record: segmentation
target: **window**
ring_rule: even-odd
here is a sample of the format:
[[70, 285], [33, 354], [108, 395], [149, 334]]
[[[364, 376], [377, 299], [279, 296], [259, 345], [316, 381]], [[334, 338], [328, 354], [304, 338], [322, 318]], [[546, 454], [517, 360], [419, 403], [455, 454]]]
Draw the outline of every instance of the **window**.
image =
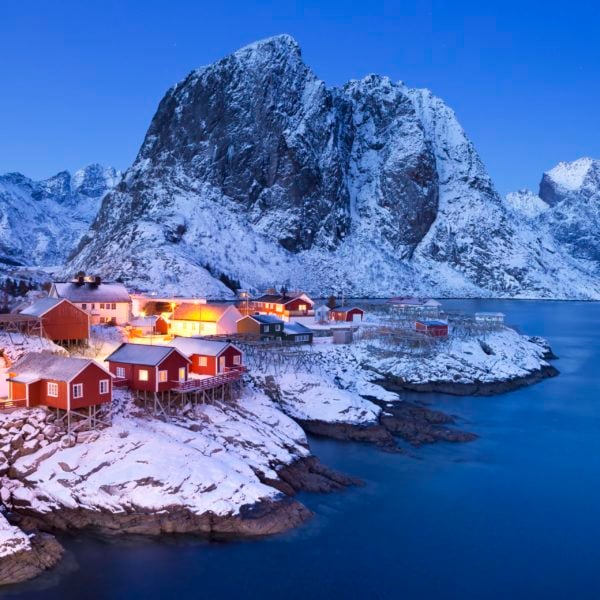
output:
[[270, 327], [269, 325], [265, 325], [264, 328], [264, 332], [266, 333], [270, 331]]
[[112, 303], [111, 305], [111, 309], [114, 310], [116, 310], [116, 303]]
[[87, 309], [87, 305], [86, 303], [82, 303], [81, 307], [82, 307], [83, 310], [86, 310]]
[[236, 365], [240, 365], [241, 363], [241, 356], [239, 355], [235, 355], [233, 358], [233, 364]]
[[105, 308], [105, 304], [104, 303], [100, 303], [100, 309], [104, 309]]
[[159, 373], [159, 382], [161, 382], [163, 383], [168, 381], [168, 371], [166, 370], [160, 370]]
[[105, 323], [105, 319], [104, 317], [100, 317], [99, 321], [101, 322], [99, 323]]
[[275, 325], [275, 331], [280, 331], [281, 327], [280, 325]]
[[301, 311], [306, 311], [307, 309], [306, 304], [300, 304], [298, 308], [300, 312]]
[[54, 382], [48, 382], [47, 387], [47, 395], [50, 397], [58, 397], [58, 384]]
[[205, 356], [199, 356], [198, 362], [199, 366], [204, 367], [206, 367], [208, 363], [207, 362], [207, 357]]
[[125, 378], [125, 368], [123, 367], [117, 367], [116, 369], [116, 373], [117, 377], [124, 378]]
[[90, 306], [93, 311], [95, 309], [95, 305], [93, 302]]
[[179, 381], [182, 382], [186, 380], [186, 369], [185, 367], [181, 367], [180, 369], [179, 367]]
[[148, 370], [144, 369], [140, 369], [138, 375], [139, 382], [140, 381], [146, 381], [146, 383], [149, 379], [149, 375]]
[[104, 380], [100, 380], [99, 385], [99, 393], [102, 394], [108, 394], [109, 392], [109, 381], [110, 380], [106, 379]]
[[83, 397], [83, 384], [79, 383], [80, 384], [73, 384], [72, 389], [73, 393], [73, 397], [74, 399], [78, 399]]

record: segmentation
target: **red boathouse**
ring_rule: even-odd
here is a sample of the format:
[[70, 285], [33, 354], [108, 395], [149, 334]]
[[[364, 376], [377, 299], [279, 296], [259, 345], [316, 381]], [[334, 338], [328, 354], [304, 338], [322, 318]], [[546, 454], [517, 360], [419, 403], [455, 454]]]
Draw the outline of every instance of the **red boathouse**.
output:
[[448, 337], [448, 323], [444, 321], [438, 320], [417, 320], [415, 324], [415, 328], [417, 332], [423, 333], [433, 337]]
[[198, 338], [177, 337], [171, 342], [172, 346], [176, 348], [191, 360], [190, 371], [196, 374], [214, 376], [229, 372], [236, 369], [243, 370], [243, 352], [233, 344], [227, 341], [209, 340]]
[[41, 325], [41, 331], [43, 336], [57, 343], [69, 344], [82, 343], [87, 343], [90, 336], [90, 318], [87, 312], [65, 299], [47, 297], [39, 300], [21, 311], [20, 314], [39, 318]]
[[28, 353], [12, 365], [9, 370], [9, 403], [30, 407], [39, 406], [46, 406], [67, 411], [73, 411], [112, 402], [112, 375], [93, 360], [67, 357], [46, 352], [39, 353]]
[[180, 388], [182, 383], [188, 381], [188, 369], [191, 362], [187, 357], [174, 347], [169, 346], [124, 343], [106, 358], [111, 373], [116, 377], [114, 385], [124, 385], [133, 390], [148, 392], [164, 392]]
[[336, 306], [330, 310], [329, 319], [333, 321], [354, 322], [359, 322], [363, 320], [364, 316], [364, 310], [357, 307], [346, 306]]

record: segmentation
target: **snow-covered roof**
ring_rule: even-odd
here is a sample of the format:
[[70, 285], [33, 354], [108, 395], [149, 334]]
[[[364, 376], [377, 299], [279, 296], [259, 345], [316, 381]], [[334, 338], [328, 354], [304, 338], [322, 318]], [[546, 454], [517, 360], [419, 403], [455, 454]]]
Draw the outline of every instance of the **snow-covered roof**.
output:
[[139, 344], [124, 343], [104, 360], [111, 362], [152, 366], [159, 365], [172, 352], [177, 352], [183, 356], [189, 363], [189, 359], [175, 348], [171, 346]]
[[285, 305], [297, 299], [303, 299], [308, 303], [313, 304], [312, 300], [304, 293], [301, 293], [292, 295], [272, 294], [266, 294], [254, 299], [255, 302], [269, 303]]
[[143, 317], [137, 317], [129, 321], [129, 325], [136, 327], [150, 327], [155, 325], [157, 320], [162, 317], [156, 315], [151, 315]]
[[449, 324], [448, 323], [444, 321], [431, 319], [430, 320], [424, 319], [426, 320], [418, 320], [415, 322], [423, 324], [427, 326], [446, 326]]
[[47, 297], [38, 300], [26, 308], [20, 311], [20, 315], [21, 314], [39, 317], [43, 316], [47, 312], [59, 304], [64, 301], [64, 299], [51, 297]]
[[475, 315], [476, 318], [480, 317], [481, 318], [504, 318], [505, 314], [501, 312], [476, 312]]
[[363, 312], [364, 312], [364, 310], [358, 307], [354, 306], [337, 306], [330, 310], [332, 310], [336, 312], [349, 312], [353, 310], [359, 310]]
[[79, 358], [67, 357], [47, 352], [33, 352], [25, 355], [10, 367], [10, 372], [16, 374], [13, 380], [28, 383], [42, 379], [46, 379], [62, 381], [70, 381], [79, 373], [89, 365], [94, 364], [106, 372], [106, 370], [93, 360]]
[[401, 305], [422, 306], [428, 305], [431, 306], [439, 306], [442, 304], [436, 300], [432, 299], [428, 299], [412, 297], [397, 297], [391, 298], [388, 302], [395, 304]]
[[184, 303], [175, 308], [173, 320], [197, 321], [202, 322], [218, 322], [228, 310], [233, 309], [238, 310], [232, 304], [218, 304], [200, 303], [198, 304]]
[[200, 338], [186, 337], [175, 337], [170, 344], [171, 345], [187, 356], [195, 354], [207, 356], [217, 356], [230, 346], [234, 346], [230, 342], [218, 340], [209, 340]]
[[65, 298], [73, 302], [103, 302], [118, 303], [131, 302], [129, 294], [126, 288], [123, 284], [116, 282], [102, 282], [98, 284], [86, 281], [82, 284], [74, 282], [57, 282], [53, 283], [51, 293], [60, 298]]
[[286, 323], [283, 330], [285, 334], [289, 335], [308, 334], [312, 334], [313, 332], [312, 330], [300, 323], [296, 322], [292, 322], [290, 323]]
[[[283, 324], [283, 321], [277, 317], [272, 315], [258, 314], [259, 313], [246, 316], [262, 324]], [[245, 318], [247, 317], [242, 317]]]

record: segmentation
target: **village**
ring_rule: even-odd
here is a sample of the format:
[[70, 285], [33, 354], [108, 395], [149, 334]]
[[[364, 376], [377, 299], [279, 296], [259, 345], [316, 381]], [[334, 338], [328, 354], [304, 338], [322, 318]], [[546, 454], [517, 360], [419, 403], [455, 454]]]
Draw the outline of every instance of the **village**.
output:
[[[543, 339], [525, 336], [505, 324], [503, 313], [447, 311], [441, 302], [430, 298], [398, 297], [382, 300], [317, 299], [302, 291], [272, 288], [262, 293], [239, 292], [235, 302], [130, 291], [124, 284], [79, 274], [70, 281], [53, 283], [46, 293], [32, 289], [9, 312], [0, 314], [0, 479], [0, 559], [0, 575], [10, 582], [28, 578], [55, 563], [63, 553], [53, 537], [38, 532], [93, 530], [105, 535], [181, 533], [246, 536], [268, 535], [294, 528], [312, 516], [293, 496], [299, 491], [328, 492], [351, 484], [355, 481], [322, 465], [310, 450], [308, 434], [372, 444], [392, 453], [439, 441], [466, 442], [476, 438], [451, 416], [407, 399], [406, 391], [439, 391], [452, 394], [486, 394], [531, 383], [553, 374], [550, 350]], [[47, 558], [23, 573], [24, 556]]]
[[[329, 345], [352, 344], [354, 339], [376, 339], [415, 351], [428, 352], [451, 335], [450, 321], [437, 300], [406, 297], [391, 298], [383, 307], [389, 309], [386, 317], [366, 315], [365, 308], [330, 297], [326, 303], [318, 304], [304, 292], [270, 289], [265, 294], [252, 297], [247, 291], [240, 291], [238, 303], [208, 302], [203, 298], [161, 297], [154, 294], [129, 293], [124, 284], [81, 275], [70, 281], [53, 283], [47, 296], [35, 299], [27, 306], [19, 305], [14, 312], [0, 315], [0, 332], [12, 348], [2, 352], [7, 385], [0, 389], [0, 410], [45, 406], [56, 411], [59, 422], [64, 422], [70, 434], [109, 425], [114, 389], [127, 389], [138, 403], [156, 415], [168, 417], [190, 403], [232, 400], [240, 396], [249, 367], [257, 374], [267, 366], [288, 365], [295, 371], [310, 370], [312, 349], [317, 346], [322, 353]], [[468, 325], [479, 332], [504, 327], [504, 315], [500, 313], [476, 313]], [[112, 338], [123, 342], [103, 354], [100, 348], [108, 330], [113, 330]], [[38, 351], [42, 346], [31, 343], [36, 338], [53, 342], [53, 349]]]

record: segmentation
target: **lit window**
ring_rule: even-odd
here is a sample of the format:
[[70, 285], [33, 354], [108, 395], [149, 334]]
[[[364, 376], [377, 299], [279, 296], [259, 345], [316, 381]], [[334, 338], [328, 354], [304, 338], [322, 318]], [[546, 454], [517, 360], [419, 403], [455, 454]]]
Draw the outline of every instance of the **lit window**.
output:
[[79, 383], [80, 384], [73, 384], [72, 388], [73, 392], [73, 397], [74, 399], [78, 399], [83, 397], [83, 384]]
[[159, 373], [159, 382], [163, 382], [163, 383], [168, 381], [168, 371], [166, 370], [160, 370]]
[[145, 381], [146, 383], [149, 379], [149, 375], [148, 370], [144, 369], [140, 369], [138, 375], [138, 379], [141, 381]]
[[116, 369], [116, 373], [117, 377], [124, 378], [125, 378], [125, 368], [123, 367], [117, 367]]
[[299, 310], [302, 311], [306, 311], [306, 304], [300, 304], [299, 306]]
[[109, 392], [109, 381], [110, 380], [106, 379], [104, 380], [100, 380], [99, 385], [99, 393], [102, 394], [108, 394]]
[[200, 356], [199, 359], [199, 366], [204, 367], [208, 366], [207, 365], [207, 357], [205, 356]]
[[58, 384], [53, 382], [48, 382], [47, 387], [47, 392], [48, 396], [53, 397], [58, 397]]

